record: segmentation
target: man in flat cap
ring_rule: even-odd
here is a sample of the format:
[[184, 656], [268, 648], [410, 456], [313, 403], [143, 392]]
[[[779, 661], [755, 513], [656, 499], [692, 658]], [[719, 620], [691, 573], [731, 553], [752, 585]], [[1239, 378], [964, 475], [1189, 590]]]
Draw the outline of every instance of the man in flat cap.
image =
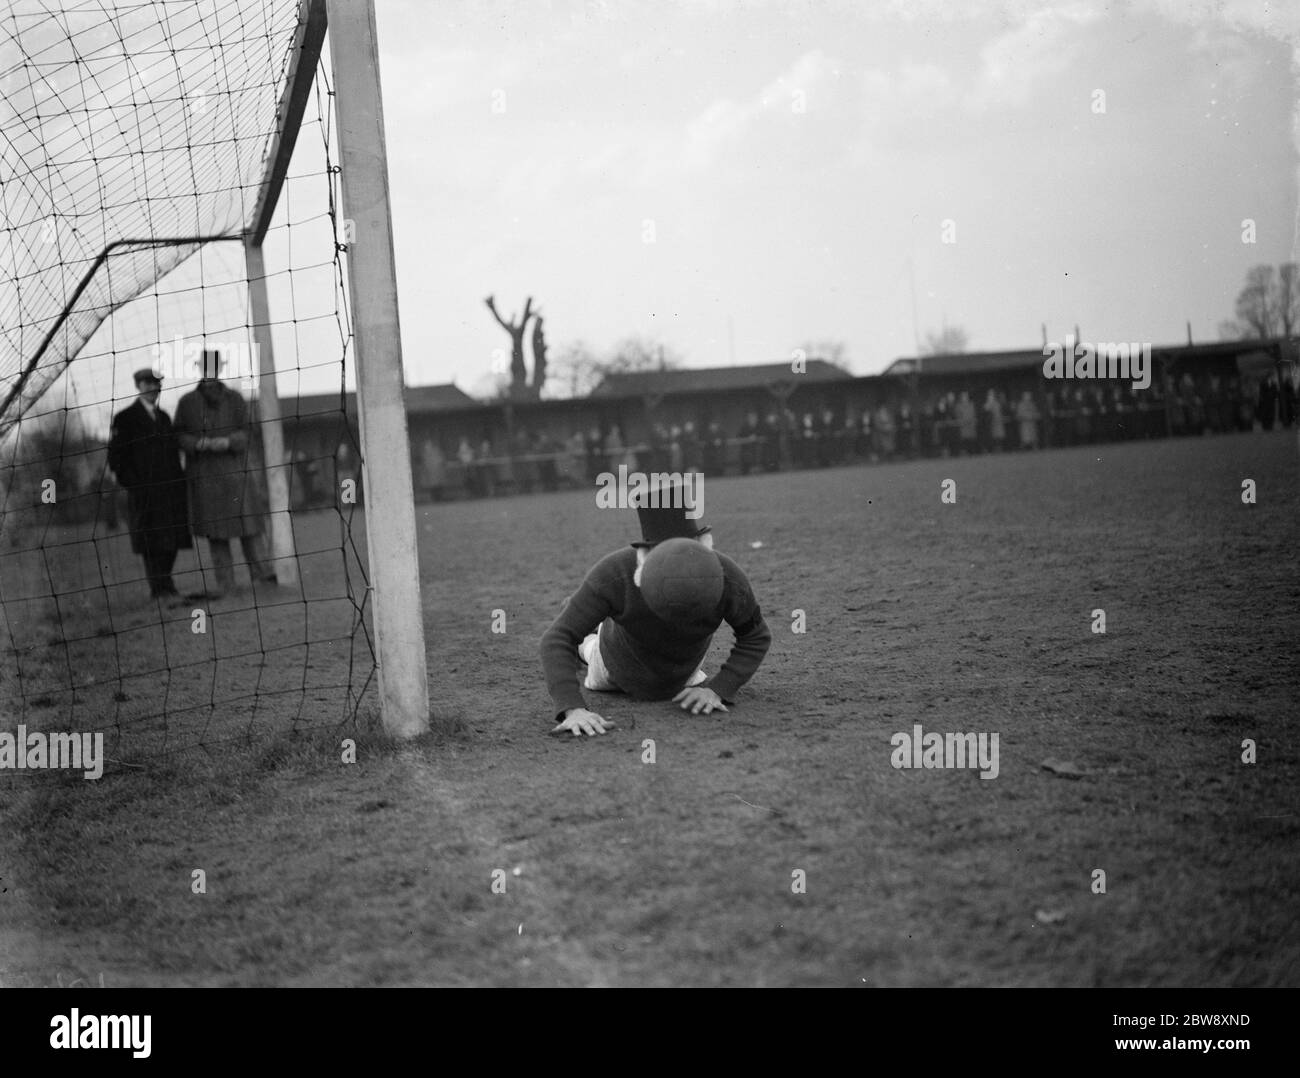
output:
[[207, 537], [219, 592], [234, 591], [235, 579], [229, 540], [239, 537], [252, 580], [274, 584], [277, 576], [265, 557], [261, 540], [267, 503], [260, 465], [251, 445], [249, 406], [240, 393], [219, 379], [223, 363], [218, 352], [206, 349], [202, 355], [202, 376], [197, 388], [184, 395], [178, 403], [175, 427], [179, 444], [185, 453], [191, 527], [195, 535]]
[[158, 405], [163, 379], [152, 369], [142, 369], [133, 374], [139, 398], [113, 417], [107, 463], [128, 495], [129, 528], [133, 552], [142, 556], [151, 596], [162, 601], [179, 597], [171, 576], [178, 550], [193, 547], [188, 525], [186, 491], [178, 443], [170, 417]]

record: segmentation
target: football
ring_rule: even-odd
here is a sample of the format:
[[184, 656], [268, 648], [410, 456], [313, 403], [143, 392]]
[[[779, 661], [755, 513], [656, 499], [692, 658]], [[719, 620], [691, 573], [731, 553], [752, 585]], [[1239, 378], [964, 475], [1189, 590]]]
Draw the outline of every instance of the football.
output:
[[722, 565], [716, 554], [692, 538], [672, 538], [659, 543], [652, 548], [646, 557], [642, 571], [641, 590], [646, 603], [655, 615], [667, 622], [695, 621], [706, 618], [714, 613], [723, 594], [724, 576]]

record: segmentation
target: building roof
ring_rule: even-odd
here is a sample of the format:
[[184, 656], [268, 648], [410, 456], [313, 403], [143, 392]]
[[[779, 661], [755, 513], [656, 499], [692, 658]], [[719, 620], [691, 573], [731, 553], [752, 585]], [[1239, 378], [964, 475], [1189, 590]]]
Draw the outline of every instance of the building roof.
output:
[[1021, 369], [1041, 365], [1044, 357], [1042, 348], [1033, 350], [932, 355], [899, 358], [887, 367], [883, 373], [888, 375], [907, 374], [915, 372], [930, 374], [956, 374], [1011, 369]]
[[[904, 374], [916, 372], [927, 374], [958, 374], [1005, 370], [1027, 369], [1040, 366], [1045, 358], [1042, 348], [1027, 350], [971, 353], [899, 358], [886, 369], [884, 374]], [[1269, 354], [1280, 343], [1285, 346], [1286, 342], [1275, 338], [1261, 340], [1221, 341], [1175, 345], [1152, 345], [1152, 352], [1167, 361], [1194, 359], [1241, 357], [1249, 361]]]
[[[404, 393], [407, 414], [418, 414], [471, 407], [481, 407], [481, 403], [475, 400], [451, 383], [421, 386], [406, 386]], [[340, 411], [340, 393], [305, 395], [294, 398], [284, 398], [281, 402], [281, 412], [285, 417], [317, 415]], [[357, 415], [356, 392], [348, 391], [342, 398], [348, 415]]]
[[415, 413], [476, 406], [482, 404], [461, 390], [452, 383], [422, 386], [408, 386], [405, 390], [405, 398], [407, 411]]
[[798, 373], [793, 372], [791, 361], [753, 365], [707, 368], [688, 368], [608, 374], [592, 392], [593, 397], [615, 397], [754, 388], [761, 388], [782, 382], [801, 380], [822, 382], [852, 379], [851, 373], [825, 360], [808, 358], [805, 371]]

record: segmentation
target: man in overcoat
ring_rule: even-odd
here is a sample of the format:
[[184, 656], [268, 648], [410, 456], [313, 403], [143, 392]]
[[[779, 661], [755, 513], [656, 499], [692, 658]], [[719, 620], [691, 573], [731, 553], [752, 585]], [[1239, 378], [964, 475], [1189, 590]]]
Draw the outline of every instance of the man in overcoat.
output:
[[158, 405], [163, 380], [152, 369], [141, 369], [133, 375], [139, 395], [136, 401], [113, 417], [108, 453], [108, 466], [127, 493], [129, 530], [133, 552], [142, 556], [151, 596], [162, 600], [178, 596], [171, 574], [179, 550], [193, 547], [188, 524], [186, 490], [178, 443], [170, 417]]
[[177, 406], [175, 428], [180, 447], [185, 453], [191, 529], [195, 535], [207, 537], [219, 592], [234, 591], [235, 579], [229, 540], [240, 538], [250, 576], [255, 581], [274, 584], [277, 576], [264, 554], [262, 535], [267, 504], [261, 468], [251, 443], [249, 406], [238, 391], [226, 385], [219, 377], [223, 362], [217, 351], [203, 351], [202, 377], [197, 387], [182, 397]]

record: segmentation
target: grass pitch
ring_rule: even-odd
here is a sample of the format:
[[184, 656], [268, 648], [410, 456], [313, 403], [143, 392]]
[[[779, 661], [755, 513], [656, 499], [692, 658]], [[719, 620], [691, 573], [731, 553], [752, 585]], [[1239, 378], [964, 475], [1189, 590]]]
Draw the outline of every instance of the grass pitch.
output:
[[[749, 575], [776, 638], [768, 658], [728, 715], [691, 718], [666, 705], [588, 694], [619, 729], [597, 740], [554, 739], [537, 656], [538, 639], [591, 563], [636, 535], [635, 513], [596, 510], [590, 492], [420, 506], [430, 683], [442, 732], [397, 748], [357, 727], [274, 736], [264, 715], [255, 737], [115, 769], [100, 779], [11, 773], [0, 786], [1, 984], [198, 985], [756, 985], [1295, 986], [1300, 983], [1300, 666], [1294, 656], [1300, 633], [1300, 478], [1294, 434], [1274, 432], [706, 481], [705, 520]], [[893, 768], [891, 738], [919, 724], [928, 732], [998, 732], [999, 772]], [[715, 670], [731, 642], [724, 627], [705, 666]], [[357, 739], [356, 764], [342, 763], [341, 738]], [[956, 481], [956, 504], [941, 502], [942, 480]], [[1256, 505], [1242, 503], [1242, 480], [1255, 480]], [[494, 610], [505, 610], [507, 632], [492, 633]]]

